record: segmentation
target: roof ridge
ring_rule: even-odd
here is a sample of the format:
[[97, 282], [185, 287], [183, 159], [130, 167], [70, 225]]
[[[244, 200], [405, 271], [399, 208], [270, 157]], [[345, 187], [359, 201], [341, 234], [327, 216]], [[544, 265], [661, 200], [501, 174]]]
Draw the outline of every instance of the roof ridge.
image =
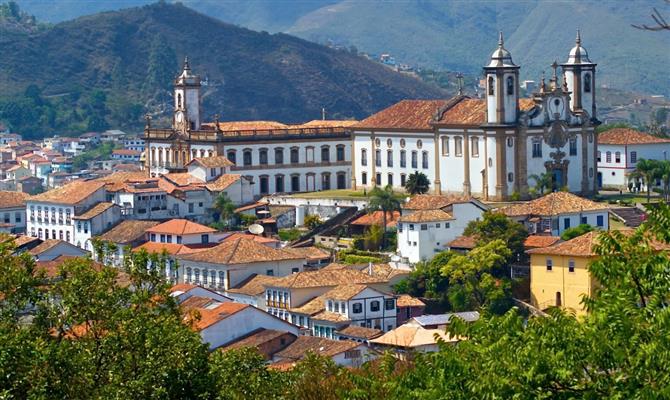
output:
[[430, 124], [438, 123], [444, 113], [465, 99], [469, 99], [470, 97], [466, 95], [458, 95], [446, 100], [446, 104], [445, 104], [436, 111], [431, 120]]

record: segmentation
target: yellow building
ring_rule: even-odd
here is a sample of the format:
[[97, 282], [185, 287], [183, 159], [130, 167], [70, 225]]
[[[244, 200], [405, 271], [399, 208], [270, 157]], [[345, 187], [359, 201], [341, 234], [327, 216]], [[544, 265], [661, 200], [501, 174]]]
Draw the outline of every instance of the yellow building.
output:
[[560, 242], [549, 247], [533, 249], [526, 252], [530, 255], [530, 277], [531, 305], [543, 310], [556, 305], [574, 310], [577, 314], [585, 313], [581, 301], [583, 295], [591, 295], [596, 283], [591, 277], [588, 271], [588, 264], [597, 257], [592, 248], [595, 240], [600, 232], [591, 232], [564, 242]]

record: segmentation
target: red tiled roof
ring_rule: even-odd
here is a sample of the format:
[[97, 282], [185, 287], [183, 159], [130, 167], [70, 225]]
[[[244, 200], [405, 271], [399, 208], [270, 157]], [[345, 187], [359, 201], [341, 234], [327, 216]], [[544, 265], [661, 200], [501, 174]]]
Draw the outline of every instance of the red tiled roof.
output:
[[139, 157], [141, 154], [141, 152], [136, 150], [126, 149], [116, 149], [118, 150], [113, 150], [113, 154], [122, 155], [135, 156]]
[[477, 243], [477, 238], [473, 236], [458, 236], [453, 240], [445, 245], [448, 247], [453, 248], [468, 249], [472, 249], [476, 247]]
[[[487, 123], [487, 115], [486, 117], [487, 108], [486, 99], [481, 99], [464, 98], [443, 112], [438, 121], [439, 124], [450, 125], [481, 125]], [[531, 99], [523, 98], [519, 100], [519, 107], [521, 111], [526, 111], [532, 109], [536, 103]]]
[[[367, 226], [376, 225], [381, 226], [383, 223], [383, 211], [374, 211], [374, 212], [364, 215], [351, 222], [351, 225], [358, 225]], [[386, 213], [387, 219], [387, 227], [391, 227], [395, 226], [397, 221], [400, 217], [400, 211], [395, 211]]]
[[431, 121], [441, 107], [447, 104], [448, 100], [403, 100], [395, 104], [370, 116], [351, 127], [355, 129], [360, 128], [384, 128], [403, 129], [426, 130], [432, 130]]
[[73, 205], [85, 200], [85, 199], [93, 194], [104, 186], [104, 182], [94, 181], [90, 181], [76, 180], [66, 185], [34, 196], [30, 199], [31, 201], [52, 203], [59, 204], [68, 204]]
[[536, 248], [547, 247], [552, 245], [560, 241], [560, 237], [555, 236], [531, 235], [529, 235], [524, 242], [524, 247], [528, 249], [532, 248]]
[[292, 260], [305, 259], [280, 249], [274, 249], [251, 240], [239, 239], [229, 241], [225, 241], [212, 248], [192, 254], [183, 255], [180, 258], [187, 260], [212, 263], [217, 264], [244, 264], [271, 261]]
[[614, 128], [601, 133], [598, 136], [598, 144], [617, 144], [621, 145], [636, 144], [649, 144], [670, 143], [670, 139], [657, 137], [647, 133], [641, 132], [637, 130], [629, 128]]
[[408, 210], [431, 210], [444, 208], [455, 203], [463, 203], [471, 201], [472, 197], [461, 195], [436, 195], [424, 194], [422, 195], [416, 195], [410, 198], [410, 200], [402, 206], [403, 209]]
[[230, 302], [220, 302], [207, 298], [192, 296], [181, 303], [181, 307], [187, 312], [184, 318], [185, 322], [193, 323], [193, 328], [198, 331], [205, 329], [251, 306], [245, 304]]
[[0, 208], [4, 208], [25, 207], [25, 200], [29, 199], [30, 195], [26, 193], [21, 192], [7, 191], [0, 191]]
[[152, 227], [146, 230], [146, 232], [153, 233], [157, 233], [181, 235], [208, 233], [216, 232], [216, 229], [187, 220], [183, 219], [173, 219]]
[[528, 202], [519, 203], [500, 208], [498, 211], [510, 217], [518, 217], [534, 215], [537, 216], [553, 216], [566, 213], [575, 213], [598, 210], [606, 210], [610, 208], [607, 204], [595, 202], [568, 192], [554, 192]]

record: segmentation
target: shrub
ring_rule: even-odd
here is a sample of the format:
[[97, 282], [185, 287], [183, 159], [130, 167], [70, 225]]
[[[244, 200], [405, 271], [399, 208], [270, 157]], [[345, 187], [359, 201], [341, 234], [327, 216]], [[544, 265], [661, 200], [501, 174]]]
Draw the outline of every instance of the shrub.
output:
[[317, 215], [311, 214], [313, 215], [307, 215], [304, 220], [304, 226], [311, 230], [315, 229], [322, 224], [321, 218]]
[[381, 258], [369, 256], [347, 255], [343, 258], [343, 263], [348, 264], [366, 264], [371, 262], [374, 263], [380, 263], [383, 261]]
[[301, 231], [296, 228], [293, 228], [289, 229], [283, 229], [279, 230], [278, 235], [281, 241], [294, 241], [300, 238], [301, 236]]

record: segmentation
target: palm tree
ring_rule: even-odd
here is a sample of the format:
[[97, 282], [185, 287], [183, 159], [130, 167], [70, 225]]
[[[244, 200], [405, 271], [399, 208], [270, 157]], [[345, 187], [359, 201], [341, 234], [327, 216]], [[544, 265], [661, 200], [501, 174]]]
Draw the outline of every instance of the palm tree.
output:
[[663, 183], [663, 197], [666, 204], [670, 199], [670, 161], [666, 160], [657, 162], [658, 178], [660, 178]]
[[214, 208], [219, 212], [219, 218], [221, 222], [225, 227], [229, 227], [231, 220], [235, 214], [235, 207], [234, 203], [230, 200], [225, 192], [221, 192], [217, 198], [214, 204]]
[[430, 181], [424, 173], [416, 171], [409, 176], [406, 182], [405, 187], [406, 191], [412, 195], [419, 194], [423, 194], [429, 191]]
[[646, 186], [647, 192], [647, 203], [651, 202], [650, 201], [650, 197], [651, 187], [653, 184], [653, 182], [661, 176], [661, 172], [659, 166], [659, 162], [655, 160], [640, 159], [637, 163], [636, 168], [629, 176], [629, 179], [641, 179]]
[[386, 240], [387, 218], [387, 213], [393, 214], [394, 211], [400, 211], [400, 202], [393, 192], [391, 185], [387, 185], [383, 190], [376, 186], [370, 193], [370, 199], [368, 205], [368, 209], [372, 211], [382, 211], [382, 215], [384, 236], [382, 240], [382, 247], [384, 247]]
[[553, 174], [547, 171], [538, 175], [538, 174], [529, 175], [529, 179], [533, 179], [535, 182], [535, 189], [539, 192], [540, 196], [544, 194], [544, 190], [552, 188], [553, 182]]

